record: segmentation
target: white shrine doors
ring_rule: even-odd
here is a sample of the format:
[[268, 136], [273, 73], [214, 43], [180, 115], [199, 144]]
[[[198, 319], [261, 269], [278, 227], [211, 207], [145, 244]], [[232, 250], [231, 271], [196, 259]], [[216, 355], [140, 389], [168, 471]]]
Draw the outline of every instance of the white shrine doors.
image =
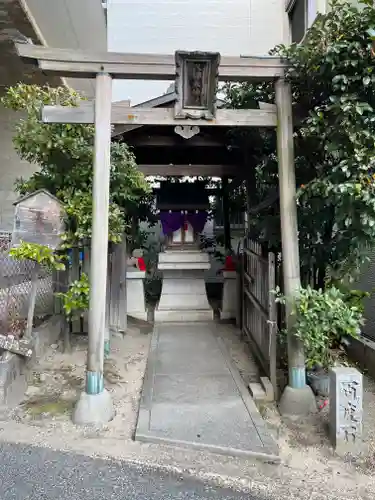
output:
[[172, 244], [176, 245], [176, 244], [180, 245], [185, 244], [193, 244], [195, 241], [194, 235], [194, 231], [190, 223], [186, 222], [184, 227], [178, 229], [178, 230], [173, 233], [172, 238]]
[[171, 236], [169, 241], [171, 245], [176, 246], [180, 246], [186, 244], [194, 244], [196, 240], [196, 236], [193, 227], [190, 223], [185, 216], [184, 222], [180, 228], [173, 232]]

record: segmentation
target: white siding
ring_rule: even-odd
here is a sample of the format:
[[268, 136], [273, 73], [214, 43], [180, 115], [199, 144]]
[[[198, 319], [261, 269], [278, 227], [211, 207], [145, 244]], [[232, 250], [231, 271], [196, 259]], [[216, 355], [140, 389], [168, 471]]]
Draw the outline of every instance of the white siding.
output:
[[[285, 40], [286, 27], [283, 1], [278, 0], [109, 0], [108, 5], [108, 50], [122, 52], [167, 53], [173, 53], [177, 50], [219, 51], [224, 55], [264, 55], [276, 44]], [[130, 99], [135, 104], [153, 98], [165, 92], [169, 82], [115, 82], [113, 100]]]
[[0, 230], [12, 231], [13, 227], [13, 222], [14, 210], [13, 203], [18, 196], [14, 193], [14, 183], [17, 177], [29, 178], [34, 172], [36, 167], [27, 162], [21, 160], [14, 149], [12, 141], [14, 133], [14, 127], [16, 123], [22, 116], [6, 109], [0, 104], [0, 198]]
[[[55, 48], [67, 48], [100, 52], [105, 53], [107, 49], [107, 29], [104, 11], [101, 0], [22, 0], [23, 6], [42, 43]], [[94, 97], [94, 84], [91, 80], [69, 79], [68, 84], [88, 97]]]

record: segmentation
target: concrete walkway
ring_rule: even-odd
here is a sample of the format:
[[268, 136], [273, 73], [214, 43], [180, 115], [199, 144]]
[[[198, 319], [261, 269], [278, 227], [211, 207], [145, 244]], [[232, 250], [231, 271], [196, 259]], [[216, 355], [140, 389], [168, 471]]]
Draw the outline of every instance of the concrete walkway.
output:
[[145, 377], [135, 439], [147, 442], [171, 444], [210, 451], [227, 455], [256, 457], [268, 460], [277, 460], [278, 451], [276, 444], [268, 432], [267, 428], [237, 370], [232, 364], [223, 342], [217, 334], [218, 325], [211, 323], [180, 323], [156, 325], [153, 333]]

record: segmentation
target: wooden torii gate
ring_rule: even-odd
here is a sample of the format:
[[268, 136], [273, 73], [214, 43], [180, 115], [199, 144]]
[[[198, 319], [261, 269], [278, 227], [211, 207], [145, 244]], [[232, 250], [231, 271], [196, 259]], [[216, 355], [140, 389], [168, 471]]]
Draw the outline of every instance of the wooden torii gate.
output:
[[[89, 341], [87, 367], [86, 386], [72, 416], [76, 424], [105, 423], [113, 418], [114, 412], [110, 395], [104, 388], [103, 369], [107, 271], [111, 125], [161, 125], [178, 127], [178, 132], [190, 137], [199, 131], [199, 126], [277, 127], [277, 140], [279, 163], [280, 206], [283, 259], [284, 291], [289, 299], [287, 309], [290, 327], [292, 320], [293, 297], [300, 284], [300, 273], [296, 208], [291, 87], [284, 77], [287, 64], [278, 57], [220, 57], [220, 53], [178, 51], [173, 55], [164, 55], [108, 53], [99, 54], [24, 44], [17, 44], [16, 49], [20, 57], [39, 66], [42, 71], [61, 76], [96, 79], [95, 103], [83, 103], [78, 107], [45, 106], [42, 113], [43, 121], [49, 123], [95, 123], [93, 202], [92, 254], [90, 277]], [[162, 108], [134, 108], [111, 103], [112, 79], [175, 80], [178, 99], [174, 109]], [[255, 81], [275, 81], [276, 106], [247, 110], [232, 110], [216, 109], [216, 94], [218, 81]], [[313, 397], [306, 383], [303, 349], [294, 337], [290, 336], [288, 344], [289, 372], [289, 385], [284, 393], [280, 404], [285, 413], [302, 414], [310, 411]]]

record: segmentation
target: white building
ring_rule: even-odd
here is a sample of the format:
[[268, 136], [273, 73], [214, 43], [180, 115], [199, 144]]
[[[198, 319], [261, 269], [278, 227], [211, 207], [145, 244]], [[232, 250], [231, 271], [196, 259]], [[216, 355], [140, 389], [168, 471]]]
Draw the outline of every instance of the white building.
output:
[[[1, 13], [0, 28], [0, 97], [4, 92], [5, 88], [21, 81], [25, 83], [42, 83], [53, 82], [39, 72], [24, 64], [15, 52], [13, 45], [13, 40], [24, 40], [31, 39], [33, 43], [53, 47], [57, 47], [107, 52], [107, 36], [106, 13], [101, 0], [0, 0]], [[14, 191], [14, 181], [21, 176], [27, 178], [36, 170], [36, 166], [20, 160], [14, 149], [12, 142], [14, 125], [21, 116], [5, 109], [0, 104], [0, 230], [12, 230], [14, 209], [13, 204], [16, 198]], [[93, 82], [78, 80], [67, 80], [68, 84], [91, 98], [94, 90]], [[56, 83], [62, 82], [56, 79]]]
[[[290, 33], [290, 41], [299, 43], [303, 38], [307, 30], [313, 23], [319, 14], [326, 14], [330, 7], [330, 0], [285, 0], [285, 9], [289, 17]], [[361, 0], [351, 0], [352, 5], [358, 5]]]
[[[288, 22], [283, 0], [108, 0], [108, 51], [125, 52], [163, 53], [170, 54], [180, 50], [218, 51], [224, 55], [266, 55], [271, 48], [277, 44], [288, 40]], [[171, 82], [128, 82], [115, 82], [113, 100], [116, 101], [130, 99], [133, 105], [164, 94]]]

